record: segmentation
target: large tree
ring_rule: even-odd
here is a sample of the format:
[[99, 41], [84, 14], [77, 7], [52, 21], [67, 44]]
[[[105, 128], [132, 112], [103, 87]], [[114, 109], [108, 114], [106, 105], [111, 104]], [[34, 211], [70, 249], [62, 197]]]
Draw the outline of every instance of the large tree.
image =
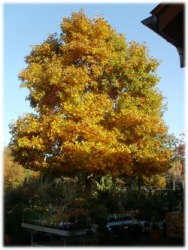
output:
[[61, 25], [62, 33], [51, 35], [42, 44], [34, 46], [31, 52], [26, 58], [27, 67], [19, 74], [19, 78], [22, 82], [21, 86], [27, 88], [30, 93], [28, 99], [35, 112], [18, 118], [10, 127], [12, 136], [10, 144], [15, 160], [25, 167], [59, 175], [74, 175], [80, 172], [90, 175], [101, 175], [148, 176], [165, 171], [169, 163], [171, 152], [164, 142], [164, 139], [167, 135], [167, 128], [162, 117], [164, 112], [163, 97], [157, 87], [159, 80], [157, 74], [158, 62], [150, 56], [146, 45], [133, 42], [127, 43], [124, 35], [116, 32], [103, 17], [88, 18], [83, 10], [71, 14], [71, 18], [63, 18]]

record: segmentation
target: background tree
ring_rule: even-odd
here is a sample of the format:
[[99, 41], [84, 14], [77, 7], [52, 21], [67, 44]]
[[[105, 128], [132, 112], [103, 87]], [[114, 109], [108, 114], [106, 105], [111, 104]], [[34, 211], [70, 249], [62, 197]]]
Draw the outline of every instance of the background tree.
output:
[[5, 148], [4, 149], [3, 153], [4, 177], [4, 187], [7, 188], [15, 188], [23, 184], [25, 177], [25, 173], [24, 169], [20, 164], [16, 163], [11, 155], [11, 152], [9, 148], [7, 147]]
[[166, 187], [166, 179], [164, 175], [165, 174], [158, 175], [157, 173], [156, 175], [149, 177], [145, 177], [144, 180], [144, 186], [148, 188], [149, 189], [155, 190], [159, 190], [163, 189], [163, 191]]
[[171, 139], [171, 144], [173, 144], [173, 156], [171, 159], [171, 164], [169, 169], [166, 174], [167, 184], [171, 186], [172, 186], [173, 190], [175, 190], [177, 185], [178, 188], [184, 188], [185, 174], [185, 159], [186, 155], [185, 148], [185, 140], [184, 138], [185, 134], [181, 134], [182, 138], [178, 139], [173, 137]]
[[22, 82], [21, 87], [27, 87], [30, 93], [28, 99], [35, 112], [34, 114], [26, 114], [10, 125], [10, 129], [12, 136], [10, 144], [13, 152], [14, 159], [26, 168], [30, 168], [36, 170], [57, 175], [75, 175], [80, 172], [90, 175], [101, 175], [148, 176], [165, 171], [170, 162], [171, 151], [165, 141], [167, 130], [162, 117], [164, 109], [163, 96], [156, 87], [159, 80], [156, 72], [159, 64], [155, 59], [149, 56], [149, 52], [145, 44], [139, 44], [135, 42], [127, 43], [124, 35], [116, 32], [103, 17], [88, 18], [82, 9], [79, 13], [73, 13], [70, 18], [63, 18], [61, 25], [62, 33], [49, 36], [42, 44], [34, 46], [31, 52], [26, 58], [27, 67], [19, 74], [19, 78]]

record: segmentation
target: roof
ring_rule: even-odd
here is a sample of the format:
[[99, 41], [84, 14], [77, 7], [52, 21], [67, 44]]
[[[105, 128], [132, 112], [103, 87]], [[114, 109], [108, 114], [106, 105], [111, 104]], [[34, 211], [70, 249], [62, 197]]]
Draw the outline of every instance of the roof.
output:
[[185, 66], [185, 61], [184, 57], [185, 52], [184, 33], [185, 23], [184, 25], [185, 13], [185, 5], [181, 3], [175, 4], [169, 4], [171, 3], [164, 4], [162, 3], [158, 5], [150, 12], [153, 15], [147, 18], [142, 21], [141, 22], [149, 28], [165, 39], [170, 43], [177, 48], [180, 58], [180, 66], [183, 67]]

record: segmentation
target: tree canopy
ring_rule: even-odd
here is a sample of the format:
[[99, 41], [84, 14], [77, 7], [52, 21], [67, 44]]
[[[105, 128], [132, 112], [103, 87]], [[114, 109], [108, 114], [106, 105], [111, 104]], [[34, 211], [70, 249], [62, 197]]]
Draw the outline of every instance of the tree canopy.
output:
[[157, 87], [159, 80], [157, 73], [159, 62], [149, 55], [149, 51], [146, 44], [140, 44], [134, 41], [128, 43], [124, 35], [112, 28], [104, 18], [100, 16], [89, 19], [83, 10], [73, 12], [71, 17], [63, 18], [61, 25], [62, 34], [52, 34], [42, 43], [33, 47], [31, 52], [26, 58], [27, 67], [21, 71], [18, 78], [22, 81], [21, 86], [27, 88], [30, 94], [27, 98], [35, 112], [18, 117], [16, 121], [9, 126], [12, 136], [10, 144], [14, 159], [26, 168], [59, 175], [74, 175], [80, 172], [88, 174], [101, 175], [148, 176], [162, 172], [168, 167], [170, 158], [172, 152], [164, 141], [168, 132], [163, 119], [164, 106], [163, 97]]

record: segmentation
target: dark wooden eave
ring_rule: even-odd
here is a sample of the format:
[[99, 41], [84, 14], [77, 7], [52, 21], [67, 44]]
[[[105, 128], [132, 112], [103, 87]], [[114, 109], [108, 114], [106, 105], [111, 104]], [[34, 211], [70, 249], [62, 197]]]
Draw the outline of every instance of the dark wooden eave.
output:
[[184, 33], [185, 23], [184, 25], [185, 15], [185, 4], [180, 3], [176, 4], [163, 4], [161, 3], [149, 13], [153, 15], [141, 21], [145, 26], [146, 26], [152, 30], [165, 39], [174, 46], [176, 47], [180, 57], [180, 65], [181, 67], [185, 67], [185, 50]]

